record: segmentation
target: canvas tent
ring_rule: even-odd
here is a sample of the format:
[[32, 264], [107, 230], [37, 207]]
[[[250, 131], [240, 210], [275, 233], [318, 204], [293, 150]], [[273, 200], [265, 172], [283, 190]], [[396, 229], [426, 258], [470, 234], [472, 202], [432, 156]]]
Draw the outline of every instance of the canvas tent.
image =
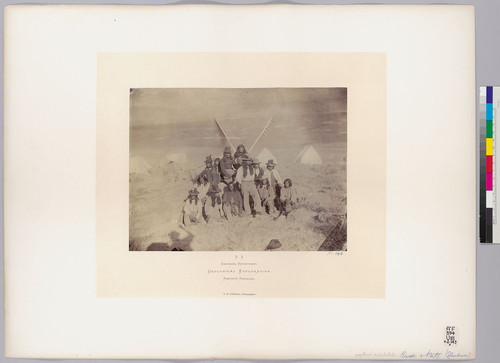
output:
[[164, 160], [169, 161], [173, 161], [179, 163], [186, 163], [187, 161], [187, 155], [184, 153], [171, 153], [165, 155]]
[[140, 157], [135, 156], [137, 157], [130, 157], [129, 168], [129, 173], [132, 174], [134, 173], [139, 174], [144, 174], [150, 172], [151, 168], [151, 167], [145, 160]]
[[278, 163], [277, 159], [276, 158], [266, 146], [258, 155], [257, 157], [262, 163], [266, 163], [270, 160], [272, 160], [276, 163]]
[[312, 145], [306, 145], [298, 155], [295, 160], [295, 162], [298, 162], [307, 165], [320, 165], [322, 164], [322, 160], [320, 156], [316, 150]]

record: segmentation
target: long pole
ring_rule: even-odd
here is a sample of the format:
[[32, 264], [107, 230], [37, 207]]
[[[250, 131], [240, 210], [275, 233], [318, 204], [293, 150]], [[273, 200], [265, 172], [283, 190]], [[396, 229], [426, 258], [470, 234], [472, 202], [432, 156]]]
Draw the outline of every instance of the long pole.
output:
[[217, 124], [223, 133], [233, 150], [235, 153], [236, 151], [236, 149], [231, 142], [225, 132], [220, 124], [216, 119], [214, 116], [214, 119]]
[[250, 153], [253, 148], [261, 137], [265, 132], [267, 129], [273, 118], [273, 115], [269, 120], [265, 127], [264, 128], [255, 141], [250, 148], [248, 152]]

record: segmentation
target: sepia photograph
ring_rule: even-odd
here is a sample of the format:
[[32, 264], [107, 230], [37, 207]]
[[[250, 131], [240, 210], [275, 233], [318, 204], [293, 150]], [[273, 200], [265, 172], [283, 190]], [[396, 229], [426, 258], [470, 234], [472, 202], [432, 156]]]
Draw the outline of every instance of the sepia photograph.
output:
[[129, 251], [347, 251], [347, 88], [130, 88], [129, 221]]

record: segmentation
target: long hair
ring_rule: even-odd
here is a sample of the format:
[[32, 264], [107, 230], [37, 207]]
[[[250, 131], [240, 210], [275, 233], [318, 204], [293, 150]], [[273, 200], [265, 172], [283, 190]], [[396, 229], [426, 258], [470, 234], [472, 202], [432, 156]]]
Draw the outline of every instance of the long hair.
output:
[[[197, 205], [199, 200], [198, 196], [196, 196], [194, 200], [195, 200], [195, 205]], [[192, 199], [188, 196], [187, 201], [188, 199], [191, 205], [193, 201], [193, 199]]]
[[[234, 159], [235, 159], [239, 156], [244, 154], [248, 154], [247, 153], [245, 146], [242, 144], [240, 144], [236, 149], [236, 151], [234, 155]], [[241, 146], [243, 149], [243, 151], [240, 151]]]
[[250, 172], [250, 175], [253, 175], [254, 174], [254, 170], [252, 165], [243, 164], [243, 177], [245, 178], [247, 175], [247, 170], [251, 171]]
[[221, 158], [217, 158], [215, 159], [213, 164], [216, 172], [219, 173], [221, 172], [220, 159]]

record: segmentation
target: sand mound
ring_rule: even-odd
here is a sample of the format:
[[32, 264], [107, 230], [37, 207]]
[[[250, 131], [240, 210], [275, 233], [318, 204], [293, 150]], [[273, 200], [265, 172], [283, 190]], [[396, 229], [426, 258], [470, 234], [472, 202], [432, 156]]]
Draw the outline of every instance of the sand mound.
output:
[[169, 160], [166, 158], [162, 158], [157, 162], [154, 172], [162, 176], [162, 181], [165, 183], [182, 181], [186, 181], [190, 179], [190, 174], [186, 167], [184, 163], [180, 163], [175, 161]]

